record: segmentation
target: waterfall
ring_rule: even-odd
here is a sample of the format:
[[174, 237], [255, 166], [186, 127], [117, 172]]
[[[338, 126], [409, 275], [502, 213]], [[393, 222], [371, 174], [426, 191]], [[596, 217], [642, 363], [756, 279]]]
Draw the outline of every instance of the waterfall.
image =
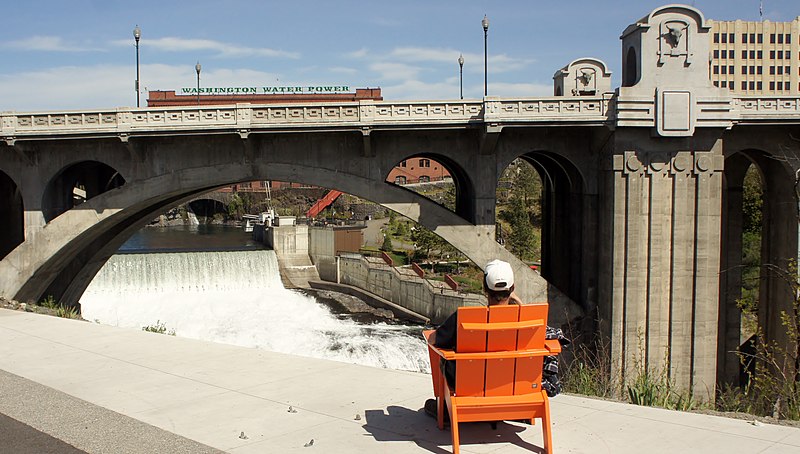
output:
[[298, 355], [394, 369], [427, 372], [429, 368], [426, 348], [417, 328], [384, 323], [362, 324], [344, 316], [338, 316], [309, 296], [283, 288], [274, 251], [256, 250], [251, 251], [154, 253], [144, 254], [119, 254], [112, 256], [91, 283], [80, 300], [83, 318], [99, 323], [139, 329], [159, 323], [180, 336]]

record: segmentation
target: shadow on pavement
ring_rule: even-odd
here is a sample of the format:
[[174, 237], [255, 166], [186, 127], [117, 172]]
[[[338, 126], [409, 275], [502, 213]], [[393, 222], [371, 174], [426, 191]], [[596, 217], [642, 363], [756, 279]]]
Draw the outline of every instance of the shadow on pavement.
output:
[[[435, 419], [425, 414], [423, 410], [413, 410], [398, 406], [389, 406], [385, 409], [365, 410], [366, 423], [362, 427], [373, 436], [376, 441], [411, 441], [430, 452], [440, 454], [452, 452], [451, 435], [448, 427], [441, 431], [437, 428]], [[544, 453], [543, 448], [530, 443], [520, 438], [519, 433], [528, 430], [537, 430], [536, 426], [520, 425], [503, 422], [499, 422], [495, 431], [488, 422], [460, 423], [460, 436], [461, 446], [477, 444], [500, 443], [509, 443], [536, 453]]]

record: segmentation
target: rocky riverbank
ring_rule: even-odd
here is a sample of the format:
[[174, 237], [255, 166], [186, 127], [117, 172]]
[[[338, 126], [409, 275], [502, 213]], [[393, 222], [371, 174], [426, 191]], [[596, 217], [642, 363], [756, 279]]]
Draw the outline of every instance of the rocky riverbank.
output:
[[23, 311], [54, 316], [58, 316], [58, 310], [55, 308], [46, 307], [35, 304], [22, 303], [14, 300], [10, 300], [0, 297], [0, 308]]

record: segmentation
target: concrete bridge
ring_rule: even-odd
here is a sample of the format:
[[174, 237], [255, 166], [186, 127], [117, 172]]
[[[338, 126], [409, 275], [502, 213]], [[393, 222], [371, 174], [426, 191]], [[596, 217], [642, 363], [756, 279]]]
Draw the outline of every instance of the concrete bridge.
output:
[[[523, 298], [551, 300], [555, 324], [583, 315], [611, 340], [613, 368], [629, 377], [639, 364], [655, 371], [666, 367], [677, 384], [702, 399], [721, 381], [736, 381], [741, 314], [735, 304], [741, 290], [742, 224], [742, 188], [745, 171], [753, 164], [760, 171], [765, 193], [759, 323], [771, 339], [781, 341], [780, 312], [790, 307], [794, 292], [779, 273], [798, 255], [796, 176], [800, 168], [800, 97], [738, 96], [709, 83], [709, 28], [701, 12], [691, 7], [673, 6], [658, 8], [622, 33], [623, 85], [611, 93], [599, 85], [611, 75], [600, 60], [578, 59], [559, 72], [561, 83], [586, 96], [438, 101], [369, 101], [319, 104], [214, 106], [0, 114], [0, 211], [6, 233], [0, 240], [0, 296], [33, 301], [47, 295], [75, 304], [95, 273], [132, 233], [167, 209], [216, 188], [243, 181], [274, 180], [301, 182], [336, 189], [377, 202], [433, 230], [479, 265], [499, 256], [515, 265]], [[496, 187], [503, 170], [516, 158], [526, 159], [538, 170], [544, 183], [543, 275], [538, 276], [494, 241]], [[457, 196], [455, 212], [384, 180], [396, 163], [412, 157], [429, 157], [444, 164], [455, 180]], [[677, 38], [663, 31], [682, 26]]]

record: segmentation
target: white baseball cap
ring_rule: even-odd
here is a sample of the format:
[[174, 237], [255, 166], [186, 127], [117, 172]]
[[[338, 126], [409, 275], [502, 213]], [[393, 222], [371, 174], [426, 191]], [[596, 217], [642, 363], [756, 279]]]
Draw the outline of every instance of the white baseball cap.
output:
[[485, 268], [485, 281], [486, 285], [490, 290], [499, 291], [503, 291], [510, 290], [514, 283], [514, 275], [512, 267], [509, 263], [499, 260], [493, 260], [488, 263]]

